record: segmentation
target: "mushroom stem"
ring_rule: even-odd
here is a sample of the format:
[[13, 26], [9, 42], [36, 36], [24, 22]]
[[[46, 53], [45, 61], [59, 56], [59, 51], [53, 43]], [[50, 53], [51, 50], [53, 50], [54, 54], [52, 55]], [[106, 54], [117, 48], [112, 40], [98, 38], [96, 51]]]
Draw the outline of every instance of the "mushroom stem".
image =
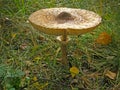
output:
[[67, 55], [67, 44], [70, 40], [70, 39], [67, 35], [67, 34], [66, 30], [62, 31], [65, 33], [61, 36], [58, 36], [57, 39], [60, 43], [61, 45], [62, 58], [62, 62], [65, 66], [66, 65], [68, 64]]
[[67, 65], [68, 64], [67, 57], [67, 34], [66, 30], [64, 30], [64, 34], [62, 35], [61, 46], [62, 56], [62, 60], [63, 64]]
[[67, 34], [66, 30], [64, 30], [64, 34], [62, 36], [62, 41], [67, 41]]
[[67, 57], [67, 45], [62, 43], [61, 45], [62, 57], [62, 63], [66, 65], [68, 64]]

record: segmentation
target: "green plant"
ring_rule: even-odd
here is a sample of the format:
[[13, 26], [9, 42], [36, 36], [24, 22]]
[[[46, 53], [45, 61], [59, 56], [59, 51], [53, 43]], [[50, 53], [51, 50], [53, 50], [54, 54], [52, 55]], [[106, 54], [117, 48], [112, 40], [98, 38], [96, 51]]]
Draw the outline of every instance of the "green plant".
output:
[[[120, 35], [120, 24], [119, 26], [120, 20], [120, 11], [119, 0], [100, 0], [102, 4], [96, 0], [56, 0], [0, 0], [0, 90], [18, 90], [22, 87], [27, 86], [21, 90], [24, 90], [25, 88], [30, 89], [30, 87], [34, 84], [32, 79], [34, 76], [38, 78], [38, 81], [41, 86], [48, 82], [48, 85], [43, 90], [54, 90], [59, 88], [59, 90], [68, 90], [76, 88], [76, 89], [87, 88], [89, 89], [108, 90], [112, 89], [119, 90], [120, 84], [120, 40], [119, 41]], [[54, 40], [55, 36], [50, 37], [47, 35], [39, 33], [32, 28], [27, 21], [29, 15], [34, 12], [42, 8], [59, 7], [59, 6], [64, 7], [70, 7], [81, 8], [91, 10], [98, 13], [98, 14], [102, 15], [102, 21], [101, 25], [97, 29], [90, 33], [85, 35], [74, 36], [72, 42], [69, 43], [68, 48], [70, 52], [68, 57], [71, 64], [79, 69], [79, 74], [74, 78], [72, 78], [68, 68], [66, 69], [61, 65], [60, 60], [61, 53], [60, 53], [58, 41]], [[101, 32], [106, 32], [111, 36], [112, 42], [107, 45], [96, 44], [95, 41]], [[106, 69], [113, 73], [117, 76], [112, 80], [110, 75], [105, 75], [105, 71]], [[44, 36], [44, 40], [40, 38], [41, 35]], [[102, 13], [101, 11], [102, 8]]]

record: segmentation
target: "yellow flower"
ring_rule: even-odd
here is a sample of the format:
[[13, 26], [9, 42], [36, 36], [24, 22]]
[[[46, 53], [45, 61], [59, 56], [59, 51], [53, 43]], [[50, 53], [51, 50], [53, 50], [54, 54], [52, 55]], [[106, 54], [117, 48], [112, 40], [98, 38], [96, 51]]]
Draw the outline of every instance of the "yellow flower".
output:
[[74, 77], [78, 74], [79, 74], [79, 69], [76, 67], [74, 66], [70, 68], [70, 72], [73, 78]]
[[96, 40], [97, 43], [99, 44], [106, 45], [110, 43], [111, 41], [111, 37], [108, 33], [104, 32], [102, 32], [98, 37]]

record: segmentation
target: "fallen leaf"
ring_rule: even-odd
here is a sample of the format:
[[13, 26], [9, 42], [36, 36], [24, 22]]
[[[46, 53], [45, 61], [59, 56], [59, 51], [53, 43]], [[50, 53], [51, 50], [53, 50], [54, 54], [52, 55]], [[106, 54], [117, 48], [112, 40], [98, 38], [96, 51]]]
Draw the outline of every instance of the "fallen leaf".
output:
[[20, 45], [20, 49], [24, 50], [29, 46], [25, 43], [24, 43]]
[[109, 78], [114, 80], [116, 77], [116, 73], [115, 73], [111, 71], [107, 70], [105, 73], [105, 77], [106, 76]]
[[88, 74], [87, 77], [92, 78], [97, 78], [103, 74], [96, 72], [94, 73]]
[[28, 77], [30, 75], [30, 71], [28, 70], [23, 71], [25, 72], [26, 77]]
[[73, 66], [70, 68], [70, 72], [72, 76], [73, 77], [75, 77], [78, 73], [79, 75], [79, 69], [77, 67]]
[[84, 85], [88, 87], [89, 85], [90, 87], [91, 82], [90, 81], [86, 76], [82, 76], [81, 79]]
[[33, 81], [37, 81], [37, 77], [35, 75], [33, 78]]
[[17, 34], [17, 33], [12, 33], [11, 35], [13, 40], [16, 36]]
[[115, 85], [112, 90], [120, 90], [120, 84], [116, 85]]
[[28, 66], [30, 66], [34, 64], [30, 61], [25, 61], [25, 64]]
[[98, 37], [96, 40], [96, 43], [100, 44], [105, 45], [109, 44], [112, 40], [111, 41], [111, 36], [107, 33], [106, 32], [102, 32]]

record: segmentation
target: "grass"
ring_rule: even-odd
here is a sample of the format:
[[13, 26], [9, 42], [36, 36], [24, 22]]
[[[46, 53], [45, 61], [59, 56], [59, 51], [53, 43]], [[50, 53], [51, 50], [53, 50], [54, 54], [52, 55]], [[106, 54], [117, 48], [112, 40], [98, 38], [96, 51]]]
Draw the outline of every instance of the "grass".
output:
[[[0, 90], [58, 90], [84, 90], [85, 88], [89, 90], [119, 90], [120, 88], [120, 35], [119, 37], [120, 31], [119, 21], [120, 17], [119, 14], [120, 4], [119, 0], [113, 1], [115, 0], [57, 0], [0, 0]], [[81, 8], [94, 11], [95, 12], [102, 16], [102, 21], [101, 25], [92, 32], [84, 35], [76, 36], [69, 36], [73, 39], [69, 42], [68, 49], [68, 58], [72, 66], [76, 66], [81, 72], [74, 78], [72, 78], [68, 67], [63, 66], [59, 61], [61, 57], [60, 46], [58, 42], [56, 41], [55, 36], [50, 36], [39, 32], [34, 29], [27, 21], [30, 14], [42, 8], [50, 8], [53, 7], [62, 7]], [[96, 44], [95, 41], [101, 32], [106, 32], [112, 36], [112, 42], [107, 45]], [[106, 75], [107, 70], [114, 72], [114, 74], [109, 73], [109, 76]], [[115, 73], [116, 75], [115, 79], [111, 79]]]

